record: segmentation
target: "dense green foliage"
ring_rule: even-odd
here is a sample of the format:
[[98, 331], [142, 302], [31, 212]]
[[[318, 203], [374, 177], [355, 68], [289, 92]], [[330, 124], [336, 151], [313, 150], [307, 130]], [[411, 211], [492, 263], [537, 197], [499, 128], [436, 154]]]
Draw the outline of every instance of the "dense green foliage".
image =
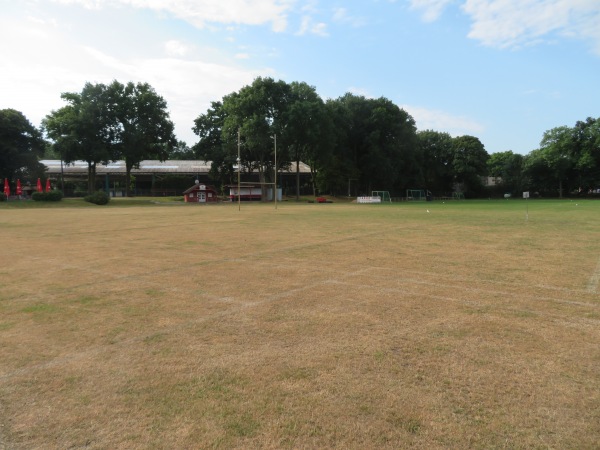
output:
[[[438, 184], [435, 175], [424, 170], [424, 150], [430, 150], [418, 136], [414, 119], [405, 111], [386, 98], [370, 99], [349, 93], [339, 98], [323, 102], [314, 88], [304, 83], [287, 83], [269, 78], [257, 78], [252, 84], [226, 96], [221, 101], [213, 102], [207, 112], [197, 117], [193, 131], [201, 138], [193, 148], [197, 157], [212, 162], [211, 176], [218, 183], [233, 182], [238, 150], [242, 171], [257, 171], [261, 181], [273, 181], [275, 137], [277, 144], [277, 169], [302, 161], [311, 167], [313, 195], [319, 192], [354, 195], [379, 190], [402, 192], [409, 187], [427, 187], [427, 183], [436, 184], [435, 189], [451, 192], [454, 182], [473, 190], [481, 187], [475, 174], [485, 173], [487, 154], [479, 139], [467, 136], [450, 141], [453, 165], [448, 168], [447, 176]], [[299, 175], [296, 176], [296, 197], [300, 194]]]
[[600, 119], [588, 118], [584, 121], [578, 121], [573, 127], [563, 126], [557, 127], [545, 132], [541, 141], [539, 149], [533, 151], [525, 157], [524, 165], [530, 180], [530, 185], [533, 190], [550, 195], [557, 195], [561, 198], [565, 192], [583, 194], [600, 187]]
[[[18, 178], [23, 182], [43, 176], [44, 168], [37, 161], [43, 156], [62, 159], [66, 164], [81, 159], [88, 163], [88, 185], [82, 192], [93, 193], [96, 188], [96, 164], [123, 159], [126, 164], [126, 196], [130, 188], [131, 170], [145, 159], [201, 159], [212, 162], [210, 175], [218, 187], [236, 181], [238, 164], [242, 172], [257, 172], [261, 182], [273, 182], [277, 171], [296, 166], [295, 193], [298, 199], [301, 193], [347, 195], [369, 194], [373, 190], [387, 190], [400, 197], [408, 189], [424, 189], [439, 195], [461, 192], [470, 197], [499, 195], [504, 192], [517, 195], [526, 190], [542, 196], [552, 196], [597, 194], [600, 187], [600, 119], [588, 118], [571, 126], [561, 126], [545, 131], [538, 148], [525, 155], [516, 154], [509, 150], [489, 155], [480, 140], [473, 136], [456, 136], [432, 130], [417, 131], [417, 125], [410, 114], [385, 97], [374, 99], [348, 93], [336, 99], [322, 100], [314, 87], [302, 82], [289, 82], [259, 77], [250, 84], [211, 103], [210, 108], [195, 119], [193, 130], [200, 140], [192, 147], [176, 140], [165, 100], [146, 83], [85, 84], [81, 92], [61, 94], [67, 105], [48, 114], [41, 124], [52, 144], [44, 141], [42, 131], [37, 129], [18, 111], [11, 109], [0, 110], [0, 179], [7, 178], [13, 187]], [[311, 170], [310, 183], [300, 186], [299, 162], [306, 162]], [[497, 184], [493, 187], [485, 187], [481, 179], [487, 175]]]
[[94, 190], [96, 164], [122, 159], [126, 162], [126, 188], [127, 196], [131, 169], [145, 159], [155, 159], [165, 160], [177, 144], [173, 132], [174, 125], [169, 118], [166, 102], [146, 83], [135, 84], [131, 82], [125, 85], [115, 81], [109, 85], [86, 83], [81, 93], [63, 93], [62, 97], [68, 104], [45, 117], [43, 124], [49, 138], [53, 140], [54, 151], [67, 163], [77, 160], [85, 160], [88, 164], [88, 193]]
[[58, 190], [52, 190], [48, 192], [34, 192], [31, 197], [33, 201], [37, 201], [54, 202], [61, 201], [63, 197], [62, 191]]
[[501, 181], [499, 190], [509, 193], [513, 195], [518, 195], [525, 190], [526, 182], [526, 178], [524, 170], [524, 159], [523, 155], [515, 154], [511, 151], [493, 153], [488, 160], [488, 175]]
[[60, 154], [62, 160], [68, 163], [78, 160], [85, 160], [88, 165], [88, 191], [92, 192], [95, 182], [95, 168], [98, 163], [110, 161], [112, 156], [111, 149], [111, 144], [113, 140], [113, 132], [111, 116], [111, 104], [106, 86], [102, 84], [96, 84], [86, 83], [81, 93], [62, 93], [61, 98], [70, 104], [50, 113], [43, 121], [43, 125], [49, 138], [54, 142], [53, 146], [56, 153]]
[[480, 196], [483, 188], [481, 176], [487, 174], [487, 164], [489, 156], [479, 139], [472, 136], [461, 136], [453, 138], [447, 133], [426, 130], [418, 133], [420, 155], [423, 161], [421, 165], [424, 183], [420, 185], [431, 191], [440, 193], [459, 192], [472, 196]]
[[[201, 138], [193, 148], [196, 157], [213, 161], [211, 174], [218, 184], [233, 182], [237, 155], [238, 131], [240, 146], [240, 163], [243, 170], [259, 170], [262, 180], [268, 179], [273, 169], [273, 136], [277, 135], [278, 167], [286, 167], [290, 162], [303, 161], [311, 166], [313, 192], [355, 195], [373, 190], [389, 190], [400, 194], [407, 188], [426, 189], [438, 194], [461, 192], [471, 197], [504, 193], [518, 194], [526, 190], [549, 196], [562, 196], [563, 190], [571, 193], [592, 192], [600, 187], [600, 119], [591, 118], [576, 123], [574, 127], [561, 126], [545, 132], [539, 148], [524, 156], [509, 150], [489, 155], [480, 140], [473, 136], [451, 136], [447, 133], [429, 130], [417, 131], [413, 118], [386, 98], [370, 99], [350, 93], [323, 103], [314, 88], [303, 83], [287, 83], [269, 78], [257, 78], [253, 83], [212, 103], [211, 108], [195, 120], [194, 132]], [[485, 187], [481, 179], [487, 175], [496, 181], [495, 187]]]
[[110, 199], [109, 195], [107, 194], [103, 191], [97, 191], [84, 197], [84, 201], [98, 205], [105, 205], [109, 203]]
[[39, 176], [43, 173], [43, 166], [39, 164], [38, 159], [44, 153], [45, 142], [42, 137], [42, 133], [31, 124], [22, 113], [13, 109], [2, 109], [0, 112], [0, 179], [8, 178], [10, 181], [19, 178], [35, 178]]
[[121, 159], [125, 161], [126, 169], [126, 195], [129, 196], [131, 169], [138, 166], [143, 159], [156, 159], [164, 161], [177, 144], [173, 131], [175, 127], [169, 118], [166, 101], [154, 91], [148, 83], [135, 83], [130, 82], [125, 85], [115, 81], [108, 88], [114, 107], [114, 116], [112, 125], [116, 130], [113, 134], [113, 159]]
[[419, 173], [420, 159], [414, 119], [406, 112], [385, 98], [369, 99], [351, 94], [347, 94], [339, 98], [328, 102], [329, 111], [333, 121], [336, 134], [332, 154], [335, 167], [324, 168], [329, 186], [327, 191], [343, 193], [349, 184], [352, 192], [352, 180], [356, 183], [357, 193], [369, 193], [373, 190], [401, 191], [412, 185], [422, 185], [423, 181]]

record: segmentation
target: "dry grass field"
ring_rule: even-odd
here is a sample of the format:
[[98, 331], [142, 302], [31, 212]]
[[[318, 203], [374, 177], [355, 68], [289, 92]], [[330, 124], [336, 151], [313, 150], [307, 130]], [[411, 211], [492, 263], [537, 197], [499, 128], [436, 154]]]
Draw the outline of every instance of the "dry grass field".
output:
[[0, 205], [0, 449], [349, 448], [440, 448], [598, 448], [600, 440], [600, 202], [530, 201], [528, 221], [524, 200], [377, 205], [281, 203], [276, 211], [272, 205], [223, 205], [144, 204], [122, 200], [106, 206], [15, 207]]

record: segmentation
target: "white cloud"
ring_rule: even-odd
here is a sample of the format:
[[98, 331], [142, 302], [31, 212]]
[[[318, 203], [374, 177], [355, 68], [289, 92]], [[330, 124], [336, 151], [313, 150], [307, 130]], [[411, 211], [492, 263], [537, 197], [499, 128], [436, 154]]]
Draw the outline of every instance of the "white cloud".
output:
[[137, 8], [144, 8], [171, 14], [180, 19], [188, 22], [199, 28], [205, 27], [207, 23], [258, 25], [271, 23], [272, 29], [277, 32], [285, 31], [287, 24], [287, 14], [293, 6], [294, 0], [149, 0], [54, 0], [55, 2], [65, 4], [78, 4], [91, 9], [99, 9], [103, 7], [128, 5]]
[[511, 48], [538, 43], [555, 34], [565, 37], [581, 39], [591, 41], [594, 51], [600, 55], [600, 1], [596, 0], [463, 0], [459, 2], [455, 0], [409, 0], [411, 9], [422, 10], [424, 22], [432, 22], [439, 19], [445, 8], [454, 3], [461, 5], [462, 11], [470, 17], [472, 22], [468, 37], [479, 41], [488, 46], [502, 48]]
[[438, 19], [441, 15], [443, 11], [446, 6], [453, 2], [453, 0], [410, 0], [410, 5], [411, 9], [420, 10], [424, 11], [422, 17], [425, 22], [432, 22]]
[[207, 110], [211, 101], [219, 100], [225, 95], [238, 90], [260, 75], [272, 76], [274, 72], [270, 68], [245, 69], [226, 60], [216, 63], [211, 54], [198, 57], [184, 57], [186, 45], [176, 40], [162, 44], [167, 51], [169, 57], [114, 55], [92, 45], [83, 45], [52, 25], [24, 21], [0, 19], [0, 40], [6, 42], [18, 36], [18, 46], [7, 46], [0, 61], [0, 71], [2, 78], [0, 85], [0, 109], [13, 108], [22, 112], [37, 127], [46, 115], [67, 104], [59, 97], [62, 92], [80, 92], [86, 82], [97, 83], [109, 83], [114, 79], [124, 82], [148, 82], [167, 102], [177, 137], [191, 145], [198, 140], [191, 130], [195, 118]]
[[189, 51], [189, 47], [183, 43], [177, 40], [170, 40], [165, 43], [165, 50], [168, 56], [183, 57], [187, 55]]
[[409, 113], [415, 120], [418, 130], [425, 130], [429, 129], [446, 132], [453, 136], [470, 135], [477, 135], [482, 133], [486, 129], [483, 125], [474, 120], [464, 116], [456, 115], [443, 111], [416, 106], [406, 105], [399, 106]]
[[596, 51], [600, 54], [600, 3], [596, 0], [505, 0], [501, 1], [487, 0], [467, 0], [462, 7], [465, 13], [472, 17], [473, 23], [468, 37], [481, 41], [485, 45], [503, 48], [510, 48], [535, 42], [553, 33], [568, 37], [592, 40]]
[[308, 33], [313, 34], [324, 37], [328, 36], [327, 27], [326, 23], [319, 22], [315, 23], [311, 16], [303, 16], [302, 19], [299, 31], [298, 30], [297, 35], [304, 35]]
[[364, 18], [350, 15], [347, 9], [342, 7], [334, 8], [333, 17], [333, 21], [340, 23], [349, 24], [354, 27], [359, 27], [364, 26], [368, 21]]
[[[95, 49], [86, 48], [87, 52], [91, 55], [103, 66], [103, 70], [113, 78], [137, 82], [147, 82], [167, 101], [171, 116], [176, 126], [175, 132], [178, 138], [186, 141], [190, 145], [198, 139], [191, 131], [194, 118], [206, 111], [212, 101], [219, 100], [225, 95], [238, 90], [244, 85], [250, 84], [257, 76], [273, 75], [273, 71], [269, 69], [264, 69], [253, 71], [229, 65], [219, 64], [198, 60], [186, 60], [179, 58], [149, 58], [126, 62], [109, 56]], [[108, 79], [102, 81], [108, 83]]]

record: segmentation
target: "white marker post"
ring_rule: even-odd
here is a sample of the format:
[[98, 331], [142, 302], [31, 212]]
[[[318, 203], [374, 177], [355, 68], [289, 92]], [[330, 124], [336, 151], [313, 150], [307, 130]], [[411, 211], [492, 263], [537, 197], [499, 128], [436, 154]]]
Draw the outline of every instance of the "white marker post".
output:
[[525, 191], [527, 192], [523, 192], [523, 197], [526, 201], [526, 221], [528, 221], [528, 203], [527, 201], [529, 197], [529, 191]]

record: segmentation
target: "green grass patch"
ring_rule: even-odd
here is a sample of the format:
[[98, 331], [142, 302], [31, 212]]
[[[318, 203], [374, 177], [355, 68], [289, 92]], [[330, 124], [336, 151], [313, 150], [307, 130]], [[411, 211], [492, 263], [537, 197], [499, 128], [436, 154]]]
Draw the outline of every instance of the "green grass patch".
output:
[[58, 307], [54, 305], [43, 303], [32, 305], [21, 309], [21, 312], [29, 314], [32, 314], [36, 316], [43, 316], [55, 313], [59, 311]]
[[0, 325], [0, 332], [4, 331], [9, 330], [15, 326], [15, 323], [13, 322], [1, 322]]

